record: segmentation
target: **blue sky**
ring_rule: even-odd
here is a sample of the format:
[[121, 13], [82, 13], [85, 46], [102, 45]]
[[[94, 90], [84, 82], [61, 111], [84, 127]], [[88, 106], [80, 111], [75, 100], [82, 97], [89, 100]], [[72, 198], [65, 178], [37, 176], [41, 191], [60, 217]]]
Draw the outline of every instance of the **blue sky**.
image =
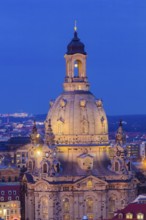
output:
[[91, 84], [91, 90], [97, 98], [103, 98], [105, 110], [108, 115], [132, 114], [146, 114], [146, 0], [61, 0], [0, 0], [0, 103], [0, 113], [7, 113], [23, 111], [31, 113], [47, 113], [50, 99], [56, 98], [62, 91], [62, 84], [64, 80], [65, 72], [65, 64], [64, 55], [68, 44], [72, 40], [74, 20], [77, 20], [78, 31], [80, 39], [84, 42], [88, 54], [87, 65], [87, 72], [89, 80]]

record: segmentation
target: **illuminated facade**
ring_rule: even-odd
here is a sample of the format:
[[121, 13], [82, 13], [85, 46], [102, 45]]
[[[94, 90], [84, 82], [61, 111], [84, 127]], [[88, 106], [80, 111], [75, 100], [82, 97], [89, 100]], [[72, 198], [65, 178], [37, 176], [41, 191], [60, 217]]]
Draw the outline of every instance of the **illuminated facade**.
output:
[[9, 220], [20, 220], [21, 218], [21, 211], [20, 206], [21, 208], [20, 201], [20, 183], [18, 182], [20, 171], [15, 167], [13, 167], [5, 165], [6, 161], [7, 163], [7, 158], [2, 157], [4, 158], [2, 159], [1, 157], [0, 162], [0, 219]]
[[130, 161], [127, 160], [123, 146], [123, 136], [122, 125], [120, 125], [116, 138], [117, 142], [111, 153], [111, 149], [108, 138], [108, 124], [102, 101], [96, 99], [94, 95], [90, 92], [88, 79], [86, 73], [86, 53], [83, 44], [78, 37], [76, 29], [75, 28], [73, 40], [69, 43], [65, 56], [66, 64], [66, 72], [65, 81], [63, 85], [64, 91], [54, 102], [50, 101], [50, 109], [45, 123], [46, 133], [46, 144], [40, 144], [34, 139], [37, 138], [37, 130], [33, 129], [32, 144], [28, 146], [28, 157], [27, 164], [28, 172], [23, 176], [23, 181], [26, 194], [25, 199], [25, 219], [30, 220], [76, 220], [82, 219], [82, 215], [87, 215], [90, 220], [104, 219], [112, 217], [114, 213], [119, 207], [123, 208], [136, 197], [136, 188], [137, 182], [134, 178], [131, 170]]

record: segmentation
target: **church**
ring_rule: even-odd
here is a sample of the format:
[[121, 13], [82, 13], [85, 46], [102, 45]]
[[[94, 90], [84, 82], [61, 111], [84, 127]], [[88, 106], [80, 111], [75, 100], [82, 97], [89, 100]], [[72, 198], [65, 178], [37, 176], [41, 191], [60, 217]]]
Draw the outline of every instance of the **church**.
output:
[[31, 136], [31, 143], [26, 146], [28, 154], [27, 163], [27, 171], [24, 175], [22, 181], [24, 186], [25, 200], [25, 220], [81, 220], [84, 215], [88, 216], [89, 220], [109, 219], [113, 217], [115, 211], [124, 207], [136, 198], [137, 194], [137, 181], [132, 170], [130, 159], [127, 157], [125, 149], [125, 138], [121, 122], [116, 135], [116, 141], [113, 147], [110, 146], [108, 134], [108, 123], [101, 99], [97, 99], [90, 91], [90, 86], [86, 72], [86, 61], [87, 55], [84, 44], [79, 39], [76, 26], [73, 38], [67, 47], [67, 51], [65, 55], [66, 71], [63, 87], [63, 92], [58, 96], [56, 100], [50, 102], [50, 108], [45, 123], [45, 142], [42, 144], [35, 122]]

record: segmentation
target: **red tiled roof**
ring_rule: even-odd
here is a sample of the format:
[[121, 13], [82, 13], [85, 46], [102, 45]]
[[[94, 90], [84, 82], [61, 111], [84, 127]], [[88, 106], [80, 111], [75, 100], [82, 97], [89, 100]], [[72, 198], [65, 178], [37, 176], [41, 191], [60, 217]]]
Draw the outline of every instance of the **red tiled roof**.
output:
[[2, 184], [1, 182], [0, 187], [0, 202], [4, 202], [18, 200], [20, 199], [20, 184], [14, 184], [4, 183]]
[[123, 214], [123, 218], [121, 219], [125, 220], [126, 218], [126, 214], [128, 213], [132, 213], [133, 215], [133, 220], [136, 220], [134, 219], [138, 220], [137, 219], [137, 214], [140, 213], [144, 214], [144, 219], [146, 219], [146, 204], [132, 203], [128, 205], [128, 206], [121, 210], [117, 211], [117, 215], [116, 216], [112, 218], [112, 220], [116, 220], [119, 219], [118, 216], [119, 213], [122, 213]]

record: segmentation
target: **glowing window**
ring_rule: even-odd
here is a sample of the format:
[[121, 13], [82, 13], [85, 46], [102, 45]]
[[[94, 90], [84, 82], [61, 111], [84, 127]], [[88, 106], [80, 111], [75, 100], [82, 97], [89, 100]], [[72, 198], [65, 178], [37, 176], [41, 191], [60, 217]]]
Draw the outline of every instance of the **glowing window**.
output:
[[137, 219], [140, 220], [144, 220], [144, 214], [142, 213], [138, 213], [137, 215]]
[[44, 197], [41, 197], [40, 203], [41, 207], [40, 208], [41, 214], [41, 218], [39, 219], [48, 220], [48, 215], [49, 205], [48, 198], [46, 196], [42, 196]]
[[133, 214], [131, 213], [127, 213], [126, 215], [126, 219], [133, 219]]
[[92, 215], [88, 215], [88, 219], [91, 220], [95, 219], [93, 218], [95, 217], [91, 214]]
[[75, 60], [74, 65], [74, 77], [78, 77], [79, 75], [79, 61], [77, 60]]
[[86, 209], [87, 213], [92, 212], [93, 212], [93, 199], [90, 197], [86, 199]]
[[113, 213], [115, 210], [115, 199], [114, 198], [110, 198], [109, 203], [109, 212]]
[[69, 212], [70, 207], [69, 204], [69, 200], [70, 199], [66, 198], [64, 199], [63, 200], [63, 208], [65, 212]]

